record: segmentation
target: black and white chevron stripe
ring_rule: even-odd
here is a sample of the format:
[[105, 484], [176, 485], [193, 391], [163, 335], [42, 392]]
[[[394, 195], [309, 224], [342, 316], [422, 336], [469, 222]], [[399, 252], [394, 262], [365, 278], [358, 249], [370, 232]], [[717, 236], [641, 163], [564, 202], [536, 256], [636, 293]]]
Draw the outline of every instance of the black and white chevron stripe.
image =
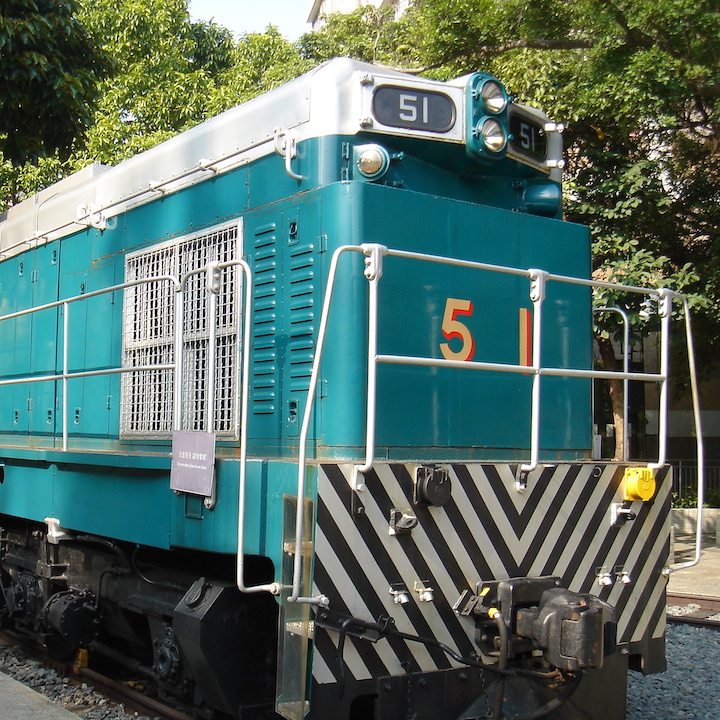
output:
[[[473, 652], [474, 621], [457, 615], [451, 608], [462, 592], [483, 581], [513, 577], [559, 576], [570, 590], [594, 593], [617, 608], [618, 642], [634, 645], [664, 635], [665, 581], [662, 571], [668, 559], [670, 477], [666, 469], [657, 474], [658, 491], [652, 501], [633, 503], [636, 519], [616, 526], [611, 523], [611, 504], [622, 502], [621, 482], [624, 468], [617, 465], [561, 464], [545, 467], [531, 474], [525, 492], [516, 490], [515, 466], [504, 464], [465, 464], [449, 465], [453, 489], [451, 500], [442, 507], [414, 507], [412, 500], [414, 464], [379, 464], [365, 477], [366, 487], [359, 495], [365, 513], [352, 515], [352, 465], [321, 465], [318, 475], [318, 512], [314, 579], [318, 591], [330, 599], [332, 610], [370, 621], [390, 614], [402, 632], [435, 638], [466, 656]], [[453, 663], [438, 649], [389, 637], [375, 644], [348, 639], [343, 652], [347, 670], [357, 681], [390, 674], [449, 668]], [[313, 678], [320, 684], [335, 682], [337, 634], [317, 628]], [[409, 534], [389, 534], [391, 510], [413, 508], [420, 522]], [[631, 582], [602, 586], [596, 582], [599, 572], [628, 573]], [[390, 588], [407, 587], [412, 602], [396, 605]], [[417, 581], [433, 590], [433, 602], [420, 602], [414, 588]]]

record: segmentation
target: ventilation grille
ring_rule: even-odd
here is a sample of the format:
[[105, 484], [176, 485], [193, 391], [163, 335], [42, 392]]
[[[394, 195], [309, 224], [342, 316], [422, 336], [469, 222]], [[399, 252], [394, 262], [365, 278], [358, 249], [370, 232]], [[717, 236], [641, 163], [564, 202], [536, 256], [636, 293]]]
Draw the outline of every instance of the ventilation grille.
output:
[[[228, 262], [239, 257], [239, 227], [237, 222], [202, 233], [167, 242], [126, 256], [125, 281], [152, 280], [125, 290], [124, 307], [123, 355], [124, 368], [175, 362], [175, 291], [172, 282], [153, 278], [171, 276], [181, 280], [185, 278], [182, 338], [183, 356], [181, 429], [191, 431], [213, 431], [222, 437], [237, 438], [239, 431], [239, 338], [241, 275], [237, 266], [224, 269], [217, 301], [215, 353], [215, 397], [214, 422], [210, 420], [208, 410], [208, 366], [210, 359], [210, 300], [205, 272], [195, 273], [213, 262]], [[121, 435], [151, 439], [168, 437], [173, 429], [173, 371], [145, 369], [122, 375]]]

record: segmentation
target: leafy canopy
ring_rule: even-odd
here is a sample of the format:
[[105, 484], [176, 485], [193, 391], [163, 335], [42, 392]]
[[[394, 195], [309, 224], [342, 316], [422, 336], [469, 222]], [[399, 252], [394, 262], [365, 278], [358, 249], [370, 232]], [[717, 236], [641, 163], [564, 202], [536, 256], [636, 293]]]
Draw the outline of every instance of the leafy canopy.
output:
[[[214, 23], [191, 22], [185, 0], [78, 0], [72, 1], [70, 20], [74, 26], [83, 28], [87, 38], [95, 38], [96, 52], [114, 67], [114, 73], [96, 77], [96, 103], [82, 104], [84, 136], [73, 144], [74, 132], [67, 135], [62, 154], [51, 147], [21, 163], [24, 156], [18, 155], [13, 166], [6, 152], [0, 164], [0, 208], [12, 204], [92, 162], [115, 164], [257, 94], [283, 83], [310, 67], [310, 63], [301, 57], [300, 47], [283, 39], [275, 28], [269, 27], [265, 33], [247, 34], [235, 40], [229, 30]], [[34, 114], [39, 105], [47, 104], [25, 90], [23, 97]], [[28, 137], [33, 140], [39, 137], [34, 126], [28, 126]], [[15, 143], [23, 137], [13, 131]]]
[[68, 155], [75, 139], [85, 131], [91, 122], [93, 105], [98, 95], [97, 83], [110, 69], [109, 59], [101, 51], [91, 32], [74, 16], [78, 5], [74, 0], [5, 0], [0, 11], [0, 71], [3, 81], [0, 85], [0, 150], [5, 158], [16, 164], [54, 154]]

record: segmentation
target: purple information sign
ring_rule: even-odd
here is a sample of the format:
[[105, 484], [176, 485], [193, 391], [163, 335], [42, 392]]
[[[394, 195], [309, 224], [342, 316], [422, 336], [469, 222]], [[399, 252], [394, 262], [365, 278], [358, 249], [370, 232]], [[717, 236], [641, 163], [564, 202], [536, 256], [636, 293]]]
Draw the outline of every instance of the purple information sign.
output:
[[198, 432], [175, 431], [173, 435], [172, 450], [172, 459], [170, 485], [171, 489], [192, 494], [210, 497], [212, 493], [214, 475], [215, 447], [215, 437], [214, 433]]

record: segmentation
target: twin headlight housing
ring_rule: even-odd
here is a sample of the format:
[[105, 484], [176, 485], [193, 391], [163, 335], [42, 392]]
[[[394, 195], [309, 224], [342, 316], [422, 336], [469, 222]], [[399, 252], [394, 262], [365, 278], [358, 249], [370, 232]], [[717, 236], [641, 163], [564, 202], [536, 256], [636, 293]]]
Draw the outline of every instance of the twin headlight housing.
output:
[[508, 131], [507, 112], [509, 97], [503, 85], [493, 77], [485, 73], [474, 73], [469, 79], [466, 88], [466, 131], [468, 153], [477, 159], [494, 160], [505, 157], [508, 141]]
[[[466, 102], [465, 135], [467, 152], [474, 160], [489, 161], [496, 161], [505, 157], [509, 140], [508, 121], [508, 106], [510, 101], [507, 91], [499, 81], [487, 73], [474, 73], [466, 80]], [[366, 144], [354, 148], [354, 160], [358, 178], [373, 181], [382, 178], [386, 173], [390, 164], [389, 154], [383, 147], [376, 144]]]

